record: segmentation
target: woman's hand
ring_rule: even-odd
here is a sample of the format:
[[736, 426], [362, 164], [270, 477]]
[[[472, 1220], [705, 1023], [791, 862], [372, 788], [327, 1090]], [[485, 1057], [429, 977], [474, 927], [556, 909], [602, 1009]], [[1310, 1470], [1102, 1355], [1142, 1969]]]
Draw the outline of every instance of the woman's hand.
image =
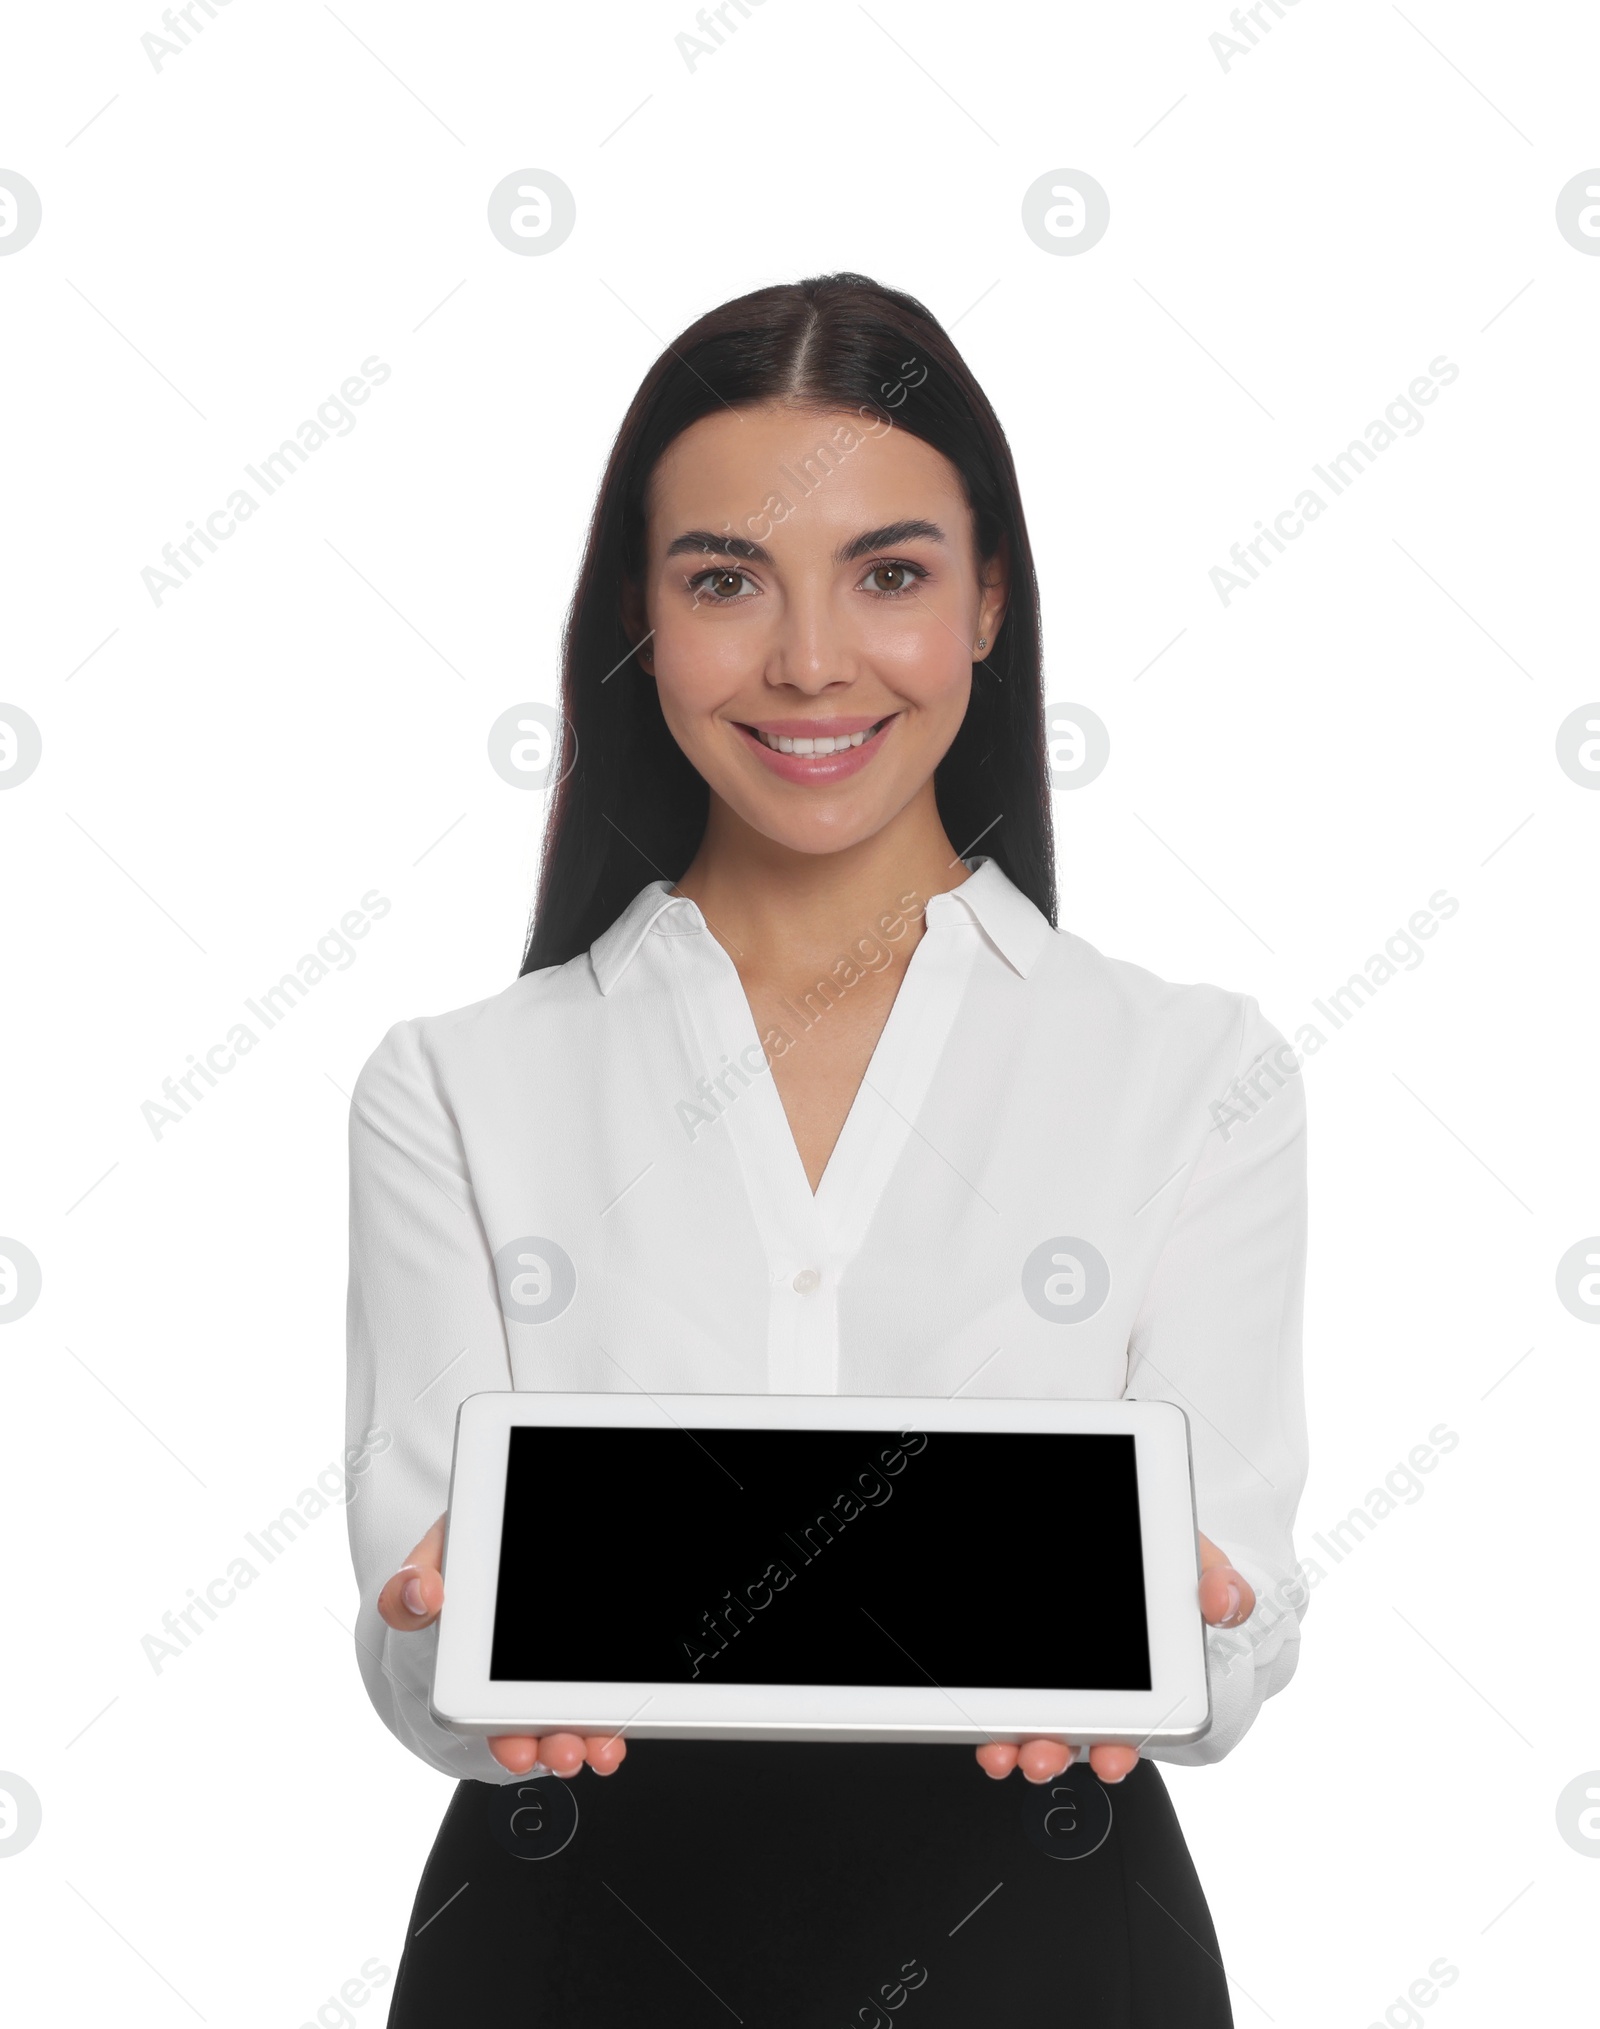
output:
[[[1227, 1627], [1239, 1624], [1254, 1610], [1255, 1596], [1251, 1587], [1217, 1546], [1202, 1534], [1199, 1539], [1202, 1573], [1198, 1591], [1202, 1615], [1207, 1625]], [[975, 1750], [980, 1765], [997, 1780], [1019, 1765], [1029, 1782], [1042, 1783], [1055, 1779], [1074, 1761], [1077, 1750], [1050, 1739], [1036, 1738], [1019, 1744], [990, 1743]], [[1139, 1760], [1139, 1749], [1119, 1744], [1096, 1744], [1089, 1749], [1089, 1764], [1102, 1782], [1115, 1783], [1123, 1780]]]
[[[487, 1743], [496, 1760], [512, 1774], [524, 1774], [537, 1762], [561, 1777], [575, 1776], [586, 1760], [598, 1775], [610, 1775], [626, 1757], [626, 1741], [620, 1734], [583, 1736], [571, 1732], [542, 1735], [504, 1735], [491, 1737]], [[441, 1570], [445, 1517], [441, 1515], [379, 1594], [378, 1609], [388, 1626], [402, 1632], [415, 1632], [434, 1624], [443, 1605], [444, 1589]]]

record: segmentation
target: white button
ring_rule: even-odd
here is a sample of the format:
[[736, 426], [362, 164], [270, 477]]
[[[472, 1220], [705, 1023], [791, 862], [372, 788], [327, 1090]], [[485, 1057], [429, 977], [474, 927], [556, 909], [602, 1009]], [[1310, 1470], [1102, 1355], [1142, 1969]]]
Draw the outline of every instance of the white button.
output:
[[808, 1294], [819, 1288], [822, 1279], [820, 1273], [813, 1268], [804, 1268], [793, 1277], [792, 1286], [797, 1293]]

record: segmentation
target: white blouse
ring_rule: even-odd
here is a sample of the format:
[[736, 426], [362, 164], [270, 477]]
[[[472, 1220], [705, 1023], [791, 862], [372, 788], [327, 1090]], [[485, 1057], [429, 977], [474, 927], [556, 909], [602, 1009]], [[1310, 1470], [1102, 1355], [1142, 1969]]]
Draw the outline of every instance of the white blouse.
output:
[[[978, 859], [960, 888], [934, 896], [860, 1090], [814, 1196], [768, 1066], [882, 965], [923, 907], [916, 895], [896, 897], [784, 1023], [761, 1039], [735, 967], [694, 902], [652, 882], [587, 952], [457, 1011], [396, 1023], [361, 1070], [352, 1103], [347, 1443], [373, 1453], [347, 1512], [361, 1599], [356, 1648], [370, 1698], [399, 1740], [445, 1774], [508, 1781], [482, 1741], [458, 1739], [427, 1713], [436, 1635], [389, 1631], [375, 1609], [379, 1589], [446, 1505], [456, 1404], [471, 1392], [522, 1389], [1170, 1399], [1190, 1417], [1199, 1525], [1251, 1581], [1259, 1605], [1242, 1629], [1207, 1632], [1214, 1724], [1200, 1743], [1146, 1750], [1176, 1764], [1219, 1760], [1294, 1672], [1304, 1604], [1290, 1530], [1308, 1466], [1300, 1362], [1306, 1219], [1304, 1092], [1297, 1059], [1251, 998], [1207, 984], [1174, 985], [1054, 928], [992, 861]], [[1093, 1542], [1017, 1543], [1060, 1577], [1060, 1612], [1093, 1612]], [[551, 1557], [583, 1553], [580, 1518], [552, 1531]]]

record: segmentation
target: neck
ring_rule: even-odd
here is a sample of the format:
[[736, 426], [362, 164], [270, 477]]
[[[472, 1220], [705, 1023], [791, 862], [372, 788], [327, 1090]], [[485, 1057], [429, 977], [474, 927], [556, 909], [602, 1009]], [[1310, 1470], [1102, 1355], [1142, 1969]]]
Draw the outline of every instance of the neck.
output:
[[713, 932], [730, 952], [742, 975], [778, 976], [811, 970], [848, 952], [858, 941], [886, 936], [881, 919], [899, 919], [906, 927], [905, 951], [921, 938], [923, 912], [932, 896], [959, 886], [971, 875], [943, 829], [931, 779], [900, 813], [872, 837], [831, 853], [801, 853], [752, 829], [713, 794], [705, 834], [695, 858], [675, 889], [695, 901]]

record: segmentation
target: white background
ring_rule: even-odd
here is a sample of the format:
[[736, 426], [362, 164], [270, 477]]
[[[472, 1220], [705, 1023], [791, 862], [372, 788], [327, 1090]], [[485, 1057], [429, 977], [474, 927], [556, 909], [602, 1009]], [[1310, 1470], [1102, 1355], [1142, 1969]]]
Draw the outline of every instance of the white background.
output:
[[[1573, 2019], [1591, 1999], [1595, 1864], [1557, 1834], [1557, 1794], [1600, 1761], [1592, 1585], [1598, 1332], [1556, 1299], [1557, 1259], [1596, 1230], [1596, 794], [1556, 766], [1557, 725], [1600, 695], [1593, 638], [1599, 265], [1556, 231], [1557, 191], [1600, 161], [1600, 17], [1583, 5], [1301, 0], [1223, 68], [1221, 3], [957, 8], [942, 0], [768, 0], [690, 70], [688, 1], [570, 9], [234, 0], [157, 71], [141, 45], [156, 8], [100, 3], [12, 10], [0, 94], [0, 160], [41, 192], [41, 232], [1, 265], [5, 699], [43, 729], [39, 770], [0, 799], [8, 1001], [0, 1229], [41, 1260], [43, 1296], [0, 1334], [7, 1664], [0, 1759], [42, 1798], [40, 1836], [0, 1864], [0, 1989], [17, 2021], [301, 2025], [372, 1957], [392, 1971], [449, 1783], [404, 1755], [366, 1706], [348, 1633], [355, 1597], [337, 1505], [159, 1673], [140, 1646], [341, 1452], [347, 1091], [389, 1023], [495, 993], [518, 967], [543, 801], [490, 771], [485, 735], [507, 706], [555, 698], [557, 636], [608, 441], [658, 347], [714, 302], [767, 282], [849, 267], [913, 292], [953, 331], [1013, 440], [1042, 576], [1050, 697], [1090, 706], [1111, 730], [1110, 766], [1057, 801], [1064, 926], [1167, 977], [1250, 991], [1289, 1037], [1314, 1020], [1330, 1040], [1307, 1064], [1313, 1206], [1306, 1362], [1313, 1459], [1299, 1542], [1321, 1565], [1297, 1679], [1223, 1765], [1168, 1775], [1217, 1923], [1240, 2021], [1365, 2029], [1442, 1955], [1460, 1975], [1418, 2018], [1452, 2028]], [[393, 372], [337, 437], [158, 606], [140, 575], [372, 354]], [[1460, 376], [1260, 579], [1224, 605], [1207, 575], [1442, 354]], [[303, 1004], [159, 1140], [140, 1111], [373, 887], [393, 908]], [[577, 230], [544, 258], [508, 253], [486, 229], [488, 191], [519, 168], [553, 170], [576, 193]], [[1052, 169], [1086, 170], [1110, 193], [1108, 234], [1077, 258], [1042, 252], [1021, 229], [1022, 192]], [[1312, 1544], [1443, 1421], [1460, 1444], [1337, 1568]], [[1443, 887], [1460, 909], [1341, 1031], [1313, 1011]], [[1063, 1543], [1017, 1547], [1067, 1570], [1093, 1552]], [[393, 1979], [351, 2018], [376, 2023]]]

